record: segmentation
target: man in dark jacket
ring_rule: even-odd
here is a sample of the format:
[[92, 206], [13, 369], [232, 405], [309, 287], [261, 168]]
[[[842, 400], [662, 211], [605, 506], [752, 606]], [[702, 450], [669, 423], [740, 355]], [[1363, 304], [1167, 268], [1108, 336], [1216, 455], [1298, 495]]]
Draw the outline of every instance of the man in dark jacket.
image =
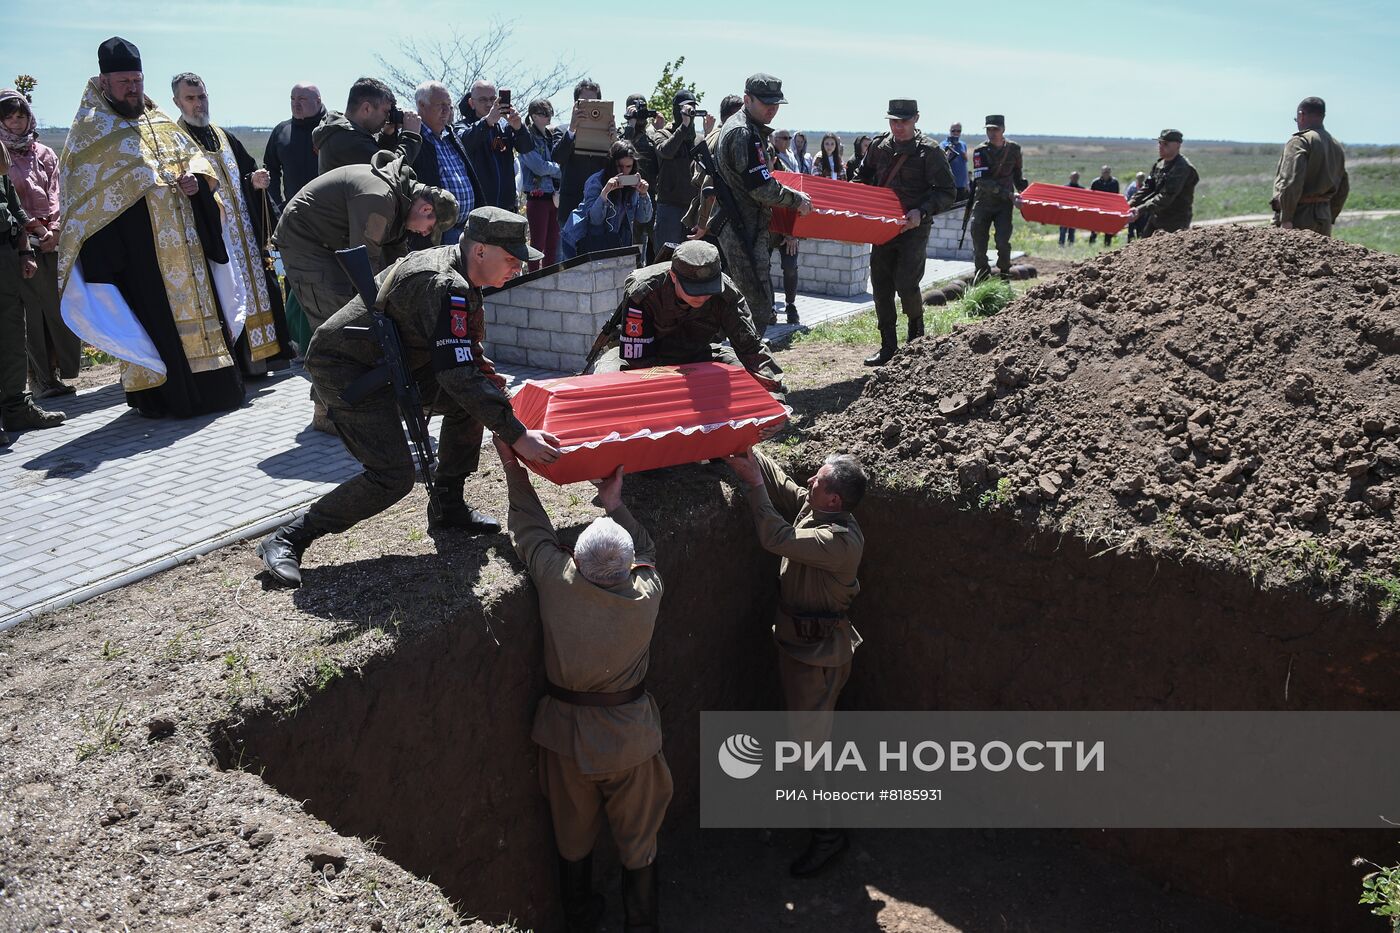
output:
[[865, 365], [878, 366], [888, 362], [897, 349], [897, 328], [896, 295], [900, 299], [907, 321], [907, 340], [924, 336], [921, 286], [933, 216], [953, 206], [957, 186], [942, 147], [915, 127], [919, 115], [917, 102], [910, 99], [889, 100], [887, 116], [891, 132], [879, 134], [869, 146], [856, 178], [859, 183], [893, 189], [905, 214], [905, 229], [889, 242], [871, 248], [870, 271], [881, 344], [879, 351], [864, 360]]
[[[422, 83], [416, 90], [415, 99], [423, 124], [424, 143], [413, 166], [417, 180], [424, 184], [450, 191], [457, 201], [459, 209], [457, 225], [445, 231], [442, 237], [443, 246], [456, 243], [471, 211], [484, 202], [478, 177], [452, 125], [453, 106], [449, 90], [441, 82], [430, 81]], [[409, 237], [409, 249], [416, 250], [432, 245], [428, 239], [414, 234]]]
[[655, 189], [655, 236], [658, 247], [668, 242], [681, 243], [684, 239], [683, 217], [700, 191], [696, 183], [693, 159], [693, 150], [696, 143], [696, 131], [694, 126], [695, 94], [684, 90], [677, 93], [673, 99], [672, 122], [668, 131], [664, 131], [660, 142], [656, 149], [659, 162], [657, 182]]
[[360, 78], [351, 86], [345, 113], [329, 112], [320, 126], [313, 130], [312, 140], [318, 154], [319, 174], [350, 164], [368, 164], [375, 153], [381, 150], [390, 150], [402, 157], [405, 166], [413, 163], [423, 142], [420, 135], [421, 121], [414, 112], [403, 112], [401, 126], [389, 124], [389, 119], [396, 106], [395, 94], [384, 83], [372, 78]]
[[551, 160], [559, 165], [561, 172], [558, 209], [561, 226], [583, 199], [583, 190], [588, 178], [605, 167], [609, 155], [605, 152], [580, 152], [575, 149], [576, 134], [580, 117], [584, 114], [581, 101], [602, 100], [600, 85], [586, 78], [579, 81], [573, 92], [574, 104], [569, 124], [552, 150]]
[[1181, 130], [1164, 129], [1158, 137], [1159, 159], [1154, 163], [1146, 183], [1139, 189], [1131, 203], [1130, 220], [1145, 219], [1141, 235], [1145, 238], [1159, 232], [1175, 232], [1187, 229], [1191, 226], [1195, 189], [1200, 177], [1196, 169], [1180, 152], [1183, 140]]
[[493, 205], [513, 212], [519, 208], [514, 163], [515, 153], [526, 153], [533, 147], [520, 115], [513, 105], [501, 104], [496, 86], [488, 81], [477, 80], [458, 106], [464, 121], [458, 131], [460, 140], [481, 187], [483, 204]]
[[[1091, 182], [1090, 188], [1095, 191], [1118, 194], [1120, 190], [1120, 183], [1113, 175], [1110, 166], [1104, 165], [1101, 169], [1101, 175]], [[1110, 247], [1112, 242], [1113, 234], [1104, 234], [1104, 248]], [[1090, 231], [1089, 243], [1093, 244], [1097, 238], [1097, 232]]]
[[312, 140], [312, 133], [325, 117], [319, 89], [313, 84], [299, 83], [291, 89], [291, 118], [280, 123], [273, 129], [265, 150], [264, 165], [271, 177], [269, 193], [279, 207], [292, 199], [301, 188], [318, 174], [318, 158]]

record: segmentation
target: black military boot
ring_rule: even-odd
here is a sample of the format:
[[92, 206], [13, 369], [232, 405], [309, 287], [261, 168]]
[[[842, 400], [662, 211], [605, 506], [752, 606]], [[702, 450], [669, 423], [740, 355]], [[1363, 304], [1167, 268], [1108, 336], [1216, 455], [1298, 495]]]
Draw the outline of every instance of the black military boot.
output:
[[302, 515], [290, 523], [281, 527], [263, 539], [256, 548], [256, 552], [271, 575], [280, 582], [293, 587], [299, 587], [302, 582], [300, 563], [304, 552], [311, 542], [326, 533], [309, 520], [308, 515]]
[[500, 522], [490, 515], [470, 507], [464, 503], [464, 479], [460, 478], [434, 479], [434, 490], [440, 512], [436, 512], [430, 502], [428, 513], [428, 530], [453, 529], [465, 531], [472, 534], [497, 534], [501, 529]]
[[0, 448], [12, 446], [13, 440], [9, 434], [2, 431], [0, 431]]
[[61, 425], [66, 419], [66, 413], [45, 410], [36, 405], [29, 392], [8, 401], [0, 412], [0, 417], [7, 431], [52, 428]]
[[921, 314], [919, 317], [908, 317], [907, 334], [906, 341], [911, 341], [917, 338], [921, 338], [925, 335], [923, 318]]
[[865, 366], [881, 366], [888, 362], [895, 354], [897, 347], [897, 335], [894, 325], [880, 326], [881, 346], [877, 352], [863, 360]]
[[651, 865], [638, 869], [624, 869], [623, 882], [623, 894], [625, 914], [624, 933], [658, 933], [658, 865], [654, 860]]
[[845, 832], [838, 830], [813, 830], [808, 847], [800, 856], [791, 863], [790, 872], [794, 877], [805, 878], [818, 874], [838, 856], [848, 848], [849, 840]]
[[801, 324], [798, 311], [793, 302], [788, 302], [786, 306], [786, 323], [790, 325], [796, 325]]
[[598, 922], [605, 910], [605, 898], [592, 889], [592, 853], [580, 860], [571, 862], [560, 855], [558, 859], [561, 892], [567, 933], [594, 933]]

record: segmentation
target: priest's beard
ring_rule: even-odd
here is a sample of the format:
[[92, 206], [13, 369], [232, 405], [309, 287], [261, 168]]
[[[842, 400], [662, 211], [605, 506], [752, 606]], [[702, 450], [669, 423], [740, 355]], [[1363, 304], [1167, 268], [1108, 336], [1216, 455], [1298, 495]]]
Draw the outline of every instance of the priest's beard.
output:
[[138, 97], [134, 104], [123, 101], [115, 100], [109, 96], [106, 98], [108, 103], [117, 114], [129, 119], [140, 117], [144, 109], [142, 100]]
[[192, 127], [204, 128], [209, 126], [210, 122], [208, 114], [195, 114], [185, 113], [182, 115], [185, 122]]

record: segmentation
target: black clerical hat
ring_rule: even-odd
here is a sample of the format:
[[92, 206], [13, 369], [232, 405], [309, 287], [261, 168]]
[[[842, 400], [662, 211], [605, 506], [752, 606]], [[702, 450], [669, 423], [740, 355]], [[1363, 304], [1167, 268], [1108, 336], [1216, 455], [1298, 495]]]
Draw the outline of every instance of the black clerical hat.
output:
[[142, 70], [140, 54], [136, 46], [123, 38], [114, 36], [103, 42], [98, 51], [100, 74], [107, 74], [117, 72], [138, 72]]

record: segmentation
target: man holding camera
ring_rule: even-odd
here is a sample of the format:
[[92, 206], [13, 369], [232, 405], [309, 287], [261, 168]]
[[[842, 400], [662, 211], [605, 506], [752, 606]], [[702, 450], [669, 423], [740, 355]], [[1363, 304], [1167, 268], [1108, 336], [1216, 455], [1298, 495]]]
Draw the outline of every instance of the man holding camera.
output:
[[813, 209], [809, 195], [783, 185], [772, 175], [768, 141], [780, 105], [785, 102], [780, 79], [760, 72], [745, 80], [744, 108], [724, 123], [716, 143], [715, 160], [720, 177], [715, 181], [729, 189], [738, 215], [725, 211], [719, 241], [727, 262], [728, 272], [746, 300], [759, 332], [775, 323], [773, 286], [770, 277], [771, 255], [769, 229], [773, 207], [786, 207], [805, 215]]
[[[459, 244], [416, 251], [378, 279], [383, 312], [397, 325], [405, 361], [429, 411], [444, 414], [433, 483], [441, 511], [429, 513], [429, 529], [454, 528], [475, 534], [499, 532], [500, 522], [464, 503], [464, 480], [477, 469], [484, 426], [511, 446], [518, 455], [532, 461], [552, 462], [560, 456], [557, 439], [544, 432], [526, 429], [514, 414], [503, 379], [481, 352], [484, 329], [482, 287], [500, 287], [519, 273], [523, 263], [541, 256], [527, 245], [527, 221], [518, 214], [487, 206], [473, 210]], [[415, 470], [394, 392], [385, 386], [351, 402], [344, 399], [344, 391], [379, 367], [381, 354], [375, 340], [364, 333], [372, 317], [362, 298], [357, 295], [317, 330], [308, 349], [307, 364], [316, 395], [326, 407], [346, 448], [365, 469], [321, 498], [304, 515], [265, 538], [256, 549], [273, 578], [292, 586], [301, 585], [301, 560], [306, 547], [320, 536], [341, 532], [387, 509], [414, 489]], [[439, 225], [452, 226], [455, 212]], [[313, 182], [292, 203], [316, 187]]]
[[377, 79], [362, 77], [351, 86], [345, 113], [327, 112], [323, 122], [312, 133], [312, 143], [318, 154], [318, 174], [324, 174], [339, 167], [355, 164], [368, 164], [375, 153], [382, 150], [394, 151], [403, 158], [404, 164], [411, 165], [416, 158], [422, 144], [421, 121], [416, 113], [397, 110], [395, 96], [388, 86]]
[[696, 140], [695, 118], [708, 116], [707, 112], [697, 110], [696, 95], [683, 89], [674, 95], [672, 105], [672, 121], [669, 127], [661, 132], [656, 154], [659, 161], [655, 191], [656, 206], [654, 235], [659, 248], [667, 243], [681, 243], [685, 237], [683, 218], [698, 193], [695, 177], [692, 153]]
[[458, 106], [465, 121], [459, 136], [482, 190], [482, 203], [513, 211], [519, 208], [514, 162], [515, 154], [530, 152], [532, 145], [520, 114], [513, 106], [510, 89], [499, 90], [491, 82], [480, 79], [474, 82], [469, 93]]
[[[665, 138], [651, 125], [658, 112], [650, 108], [648, 100], [643, 94], [632, 94], [628, 98], [621, 138], [632, 143], [636, 151], [636, 169], [649, 188], [655, 188], [657, 182], [659, 162], [658, 145]], [[634, 221], [633, 244], [641, 247], [641, 257], [644, 263], [649, 262], [653, 252], [651, 240], [656, 218], [652, 218], [644, 222]]]
[[921, 283], [926, 263], [926, 252], [933, 216], [953, 206], [957, 187], [941, 146], [917, 129], [918, 106], [915, 100], [897, 99], [889, 101], [887, 117], [891, 131], [875, 136], [857, 173], [858, 183], [889, 188], [895, 192], [905, 213], [904, 231], [886, 243], [872, 247], [870, 269], [881, 348], [863, 361], [867, 366], [882, 366], [895, 354], [897, 343], [895, 298], [898, 294], [907, 320], [907, 341], [924, 335]]
[[953, 123], [943, 144], [944, 154], [954, 178], [955, 190], [955, 204], [964, 202], [971, 196], [968, 182], [967, 145], [961, 138], [963, 126], [959, 123]]

